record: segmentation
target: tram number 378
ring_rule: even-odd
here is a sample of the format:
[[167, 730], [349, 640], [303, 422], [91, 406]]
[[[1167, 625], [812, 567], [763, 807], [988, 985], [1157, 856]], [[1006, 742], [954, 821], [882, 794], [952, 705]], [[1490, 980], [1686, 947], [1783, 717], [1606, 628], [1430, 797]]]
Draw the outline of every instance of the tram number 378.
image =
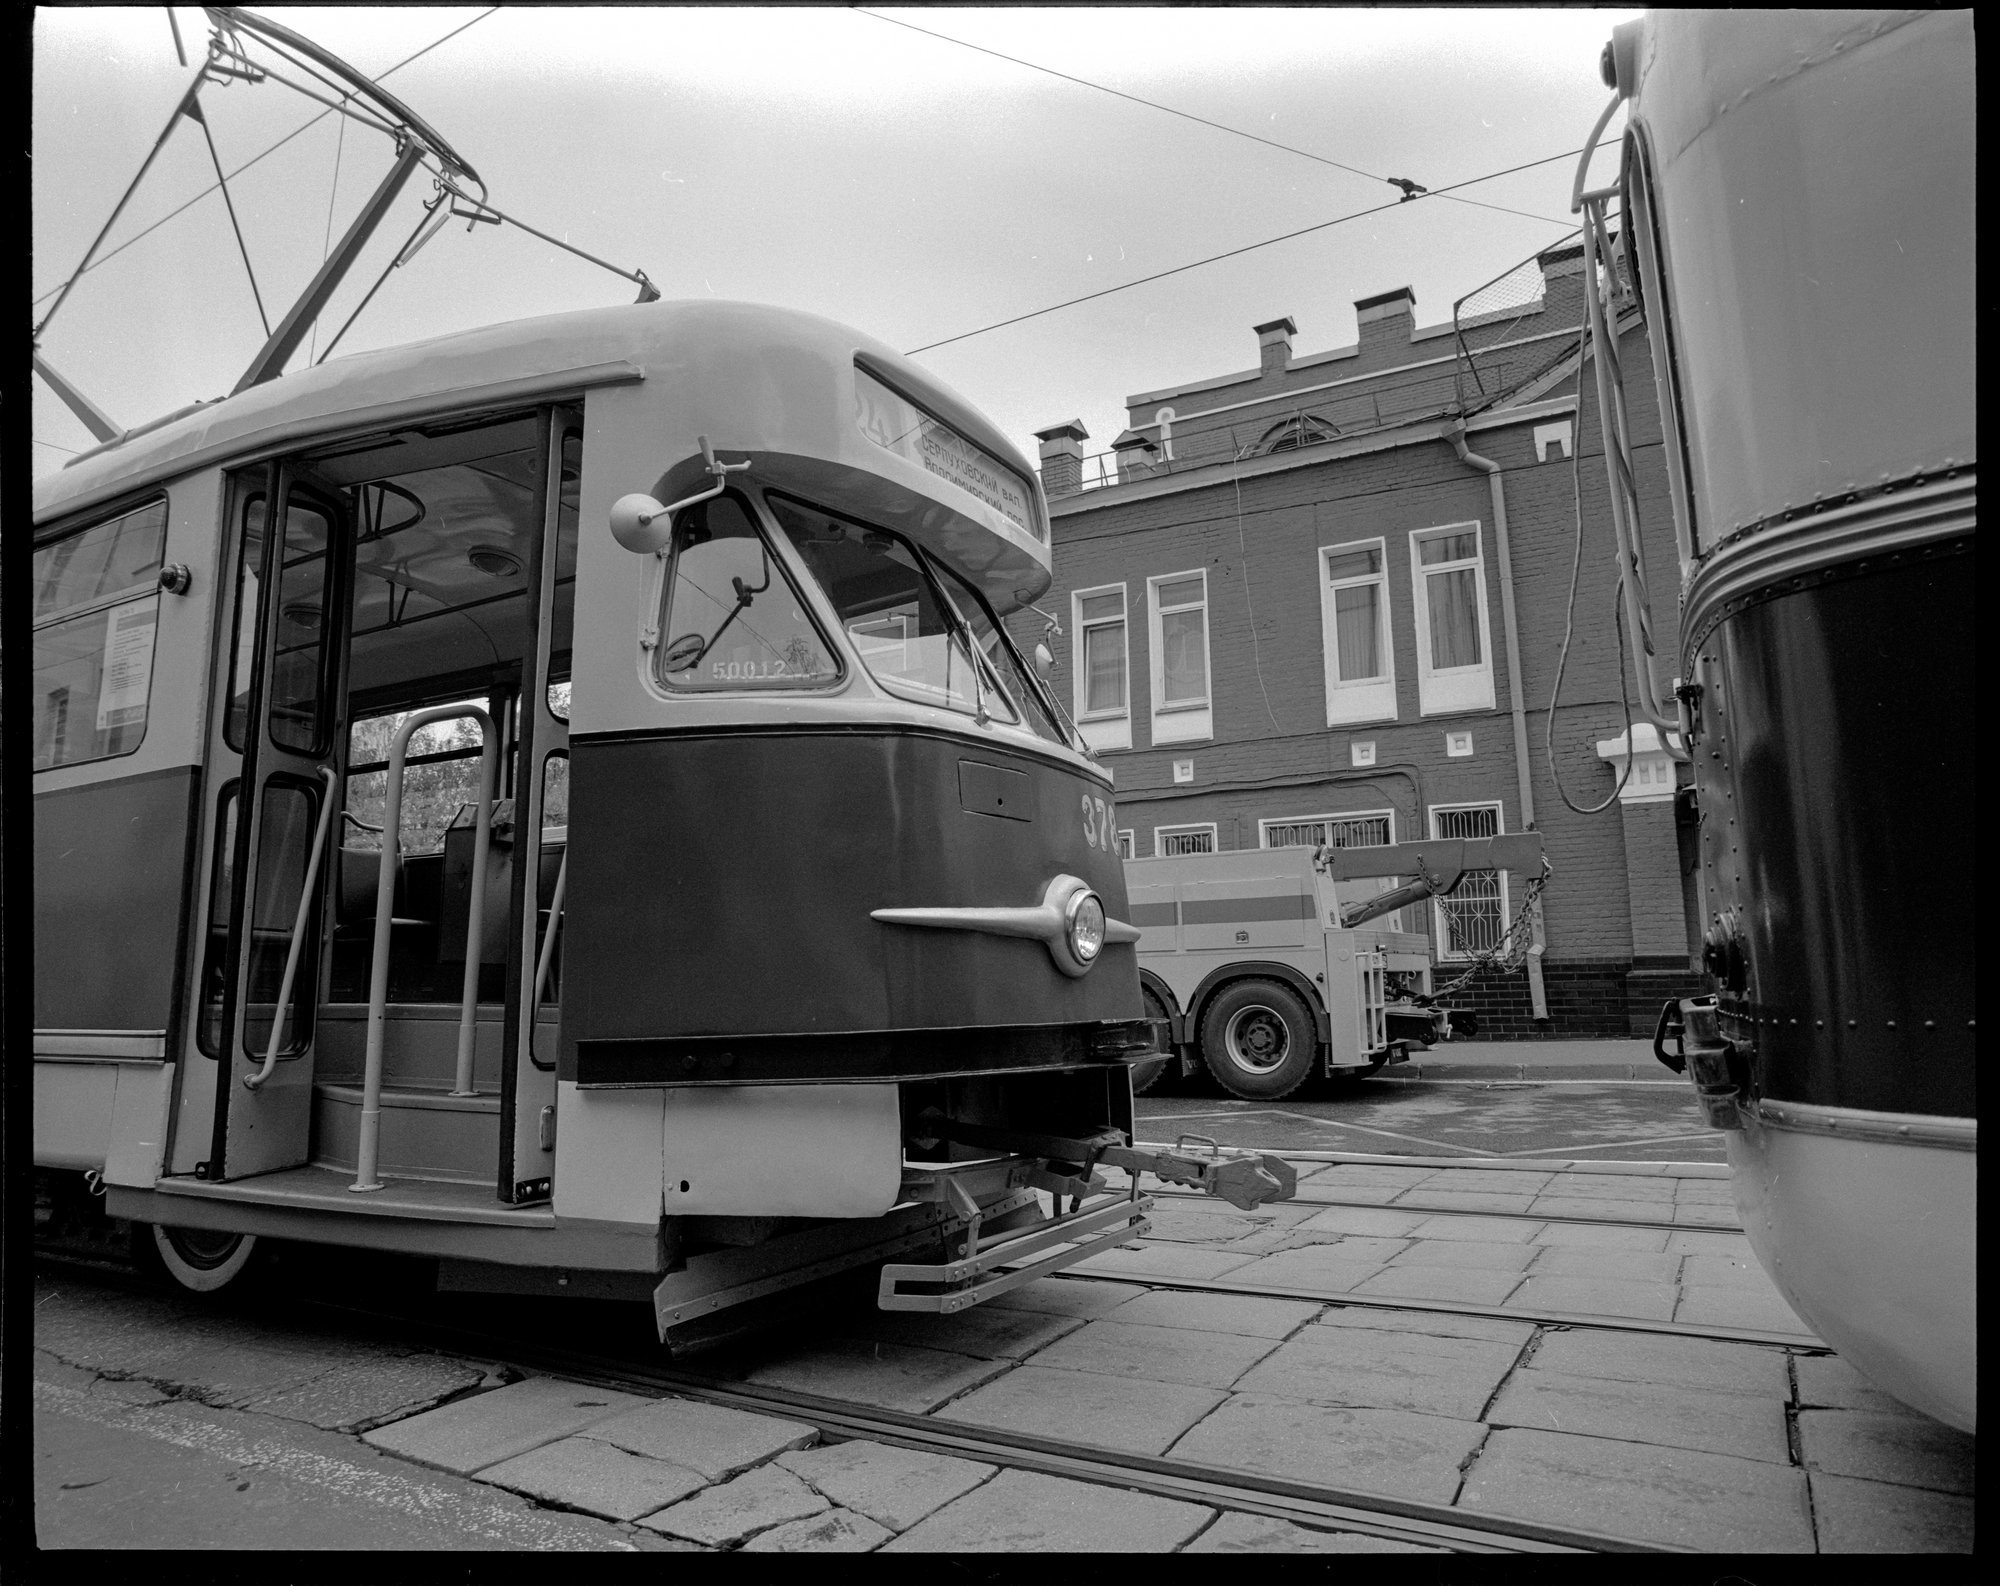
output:
[[1081, 798], [1083, 830], [1087, 843], [1109, 853], [1114, 849], [1114, 808], [1103, 799], [1084, 794]]

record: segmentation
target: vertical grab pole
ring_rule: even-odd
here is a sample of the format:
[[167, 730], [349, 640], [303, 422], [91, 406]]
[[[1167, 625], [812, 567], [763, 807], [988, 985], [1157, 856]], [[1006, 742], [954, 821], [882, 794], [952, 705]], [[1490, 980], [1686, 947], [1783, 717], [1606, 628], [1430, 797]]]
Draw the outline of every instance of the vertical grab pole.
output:
[[285, 1011], [290, 1001], [314, 896], [314, 889], [322, 859], [333, 809], [337, 778], [331, 768], [321, 767], [319, 773], [326, 783], [326, 797], [317, 826], [274, 1014], [272, 1032], [260, 1070], [244, 1076], [243, 1082], [248, 1089], [256, 1091], [267, 1081], [277, 1062], [285, 1024]]
[[451, 1095], [464, 1097], [476, 1094], [473, 1084], [478, 983], [481, 964], [486, 871], [489, 850], [491, 813], [497, 785], [499, 744], [493, 722], [482, 712], [468, 712], [478, 717], [482, 727], [482, 748], [464, 975], [454, 1086]]
[[[383, 1188], [378, 1172], [381, 1085], [392, 906], [400, 840], [400, 815], [407, 746], [413, 733], [438, 720], [472, 718], [480, 722], [486, 742], [482, 754], [482, 780], [496, 748], [491, 717], [477, 707], [443, 706], [415, 713], [400, 725], [392, 741], [389, 759], [371, 967], [362, 1110], [360, 1119], [356, 1177], [350, 1192], [371, 1192]], [[481, 837], [491, 814], [482, 786]]]
[[568, 853], [566, 847], [551, 898], [550, 921], [539, 952], [528, 1016], [528, 1050], [531, 1062], [535, 1060], [533, 1039], [535, 1024], [549, 975], [557, 931], [561, 922], [566, 884]]

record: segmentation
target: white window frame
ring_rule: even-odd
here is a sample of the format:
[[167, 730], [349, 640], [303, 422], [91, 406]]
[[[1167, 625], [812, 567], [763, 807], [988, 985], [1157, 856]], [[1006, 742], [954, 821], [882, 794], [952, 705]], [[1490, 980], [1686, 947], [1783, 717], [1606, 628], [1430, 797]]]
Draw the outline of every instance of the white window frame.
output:
[[1206, 833], [1210, 840], [1209, 853], [1220, 852], [1216, 822], [1207, 822], [1155, 827], [1153, 831], [1154, 857], [1166, 857], [1164, 841], [1165, 837]]
[[[1213, 737], [1213, 676], [1210, 609], [1205, 568], [1197, 568], [1151, 577], [1147, 579], [1152, 741], [1155, 745], [1207, 740]], [[1164, 615], [1194, 609], [1195, 603], [1182, 603], [1163, 612], [1158, 596], [1161, 585], [1200, 578], [1202, 591], [1199, 607], [1203, 616], [1203, 661], [1206, 692], [1201, 702], [1164, 703], [1164, 648], [1162, 638]]]
[[[1420, 708], [1425, 716], [1495, 708], [1494, 673], [1484, 558], [1483, 524], [1474, 520], [1433, 526], [1409, 533]], [[1468, 567], [1474, 572], [1481, 661], [1470, 665], [1440, 669], [1433, 667], [1428, 607], [1427, 577]], [[1468, 561], [1454, 562], [1427, 568], [1420, 558], [1422, 542], [1446, 535], [1469, 533], [1475, 536], [1475, 555]]]
[[[1318, 560], [1327, 720], [1328, 726], [1397, 719], [1392, 609], [1389, 590], [1387, 541], [1378, 537], [1319, 547]], [[1371, 584], [1378, 589], [1383, 675], [1375, 679], [1344, 681], [1339, 678], [1335, 596], [1337, 591]], [[1370, 549], [1379, 551], [1378, 573], [1342, 578], [1336, 584], [1329, 575], [1329, 563], [1334, 557]]]
[[1130, 859], [1136, 857], [1135, 830], [1130, 828], [1116, 830], [1116, 848], [1120, 859]]
[[[1500, 800], [1475, 800], [1428, 806], [1429, 835], [1435, 840], [1439, 837], [1440, 815], [1489, 809], [1495, 813], [1495, 835], [1506, 834], [1504, 806]], [[1436, 958], [1440, 961], [1465, 961], [1476, 955], [1452, 949], [1450, 929], [1446, 917], [1444, 900], [1434, 898], [1430, 901]], [[1501, 945], [1505, 943], [1505, 931], [1511, 924], [1509, 874], [1501, 869], [1497, 874], [1499, 885], [1500, 920], [1503, 930]]]
[[[1077, 590], [1071, 594], [1072, 663], [1074, 719], [1085, 741], [1096, 751], [1122, 750], [1131, 748], [1131, 707], [1130, 618], [1126, 584], [1121, 582]], [[1085, 707], [1088, 686], [1083, 601], [1115, 594], [1120, 602], [1121, 647], [1124, 671], [1124, 697], [1120, 707], [1090, 712]], [[1093, 628], [1110, 626], [1110, 619], [1097, 619], [1088, 625]]]
[[1289, 817], [1260, 819], [1258, 823], [1259, 847], [1268, 849], [1272, 846], [1269, 840], [1271, 828], [1281, 826], [1386, 818], [1389, 845], [1396, 843], [1396, 822], [1394, 809], [1379, 809], [1350, 810]]

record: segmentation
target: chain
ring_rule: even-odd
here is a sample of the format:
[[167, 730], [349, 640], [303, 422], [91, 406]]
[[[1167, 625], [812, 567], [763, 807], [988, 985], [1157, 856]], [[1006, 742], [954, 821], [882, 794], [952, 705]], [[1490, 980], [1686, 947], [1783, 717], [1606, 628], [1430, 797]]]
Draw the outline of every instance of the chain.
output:
[[1496, 948], [1476, 956], [1461, 975], [1430, 994], [1433, 1001], [1439, 1001], [1456, 993], [1481, 973], [1507, 974], [1520, 967], [1525, 961], [1531, 940], [1527, 927], [1532, 911], [1551, 874], [1551, 868], [1545, 856], [1540, 874], [1528, 882], [1520, 909]]

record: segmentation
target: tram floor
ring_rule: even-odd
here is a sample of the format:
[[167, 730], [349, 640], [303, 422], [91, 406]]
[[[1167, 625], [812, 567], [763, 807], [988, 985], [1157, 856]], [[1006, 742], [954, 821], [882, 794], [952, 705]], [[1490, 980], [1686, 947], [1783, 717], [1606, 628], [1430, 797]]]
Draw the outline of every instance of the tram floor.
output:
[[[1246, 1215], [1214, 1202], [1160, 1195], [1148, 1239], [950, 1318], [875, 1311], [865, 1273], [794, 1295], [757, 1331], [668, 1363], [641, 1305], [428, 1294], [422, 1263], [280, 1246], [261, 1286], [218, 1306], [45, 1262], [36, 1289], [37, 1516], [44, 1545], [626, 1547], [828, 1551], [1372, 1551], [1477, 1545], [1484, 1525], [1708, 1552], [1971, 1551], [1973, 1442], [1881, 1397], [1798, 1326], [1757, 1329], [1754, 1317], [1648, 1321], [1630, 1302], [1672, 1289], [1669, 1319], [1691, 1298], [1750, 1294], [1761, 1279], [1705, 1165], [1503, 1169], [1302, 1160], [1299, 1200]], [[1506, 1216], [1443, 1204], [1491, 1178], [1542, 1205]], [[185, 1518], [197, 1495], [215, 1516], [206, 1531]], [[1417, 1517], [1387, 1523], [1368, 1494]]]

